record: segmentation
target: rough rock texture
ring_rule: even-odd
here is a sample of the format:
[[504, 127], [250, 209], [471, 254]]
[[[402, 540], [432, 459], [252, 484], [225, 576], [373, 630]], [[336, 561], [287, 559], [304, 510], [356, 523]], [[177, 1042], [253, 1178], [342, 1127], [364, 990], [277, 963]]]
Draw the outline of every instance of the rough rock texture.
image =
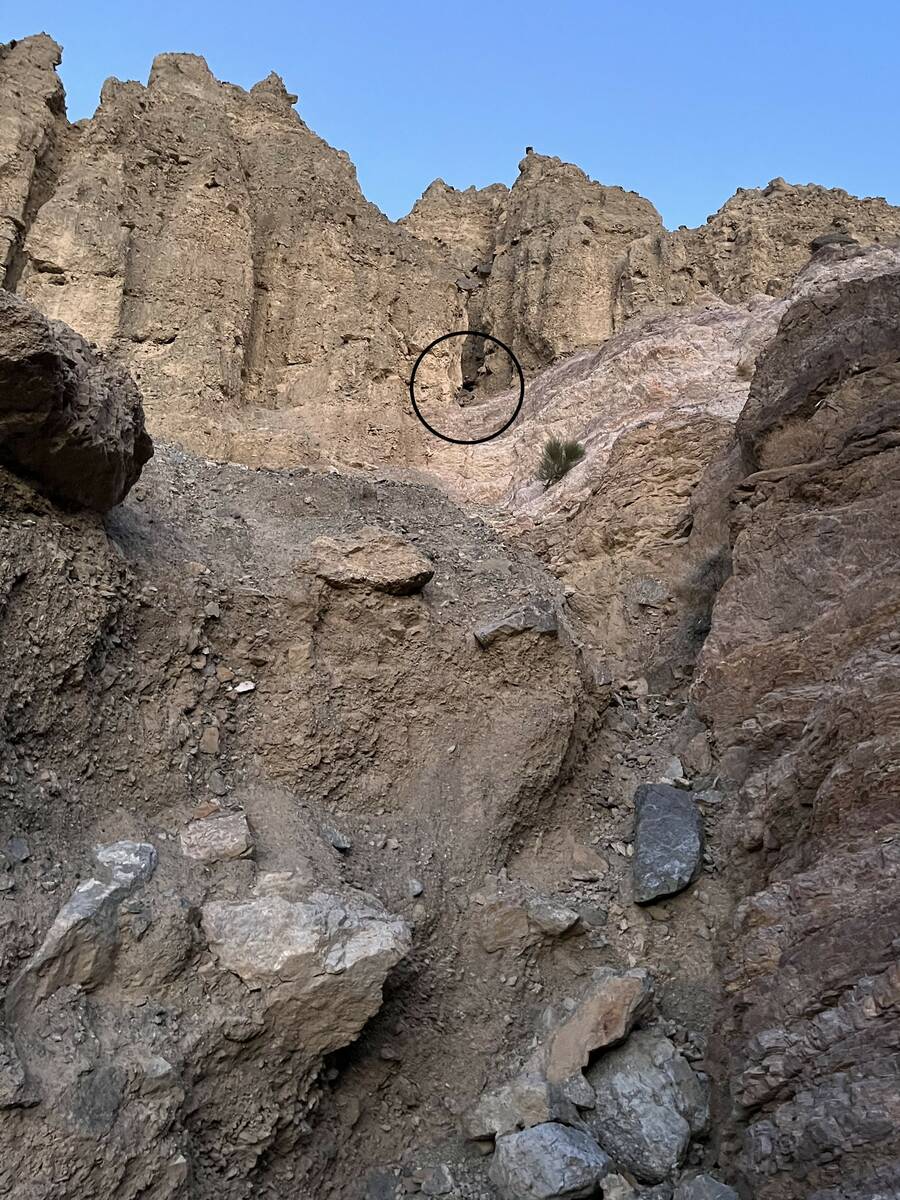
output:
[[[320, 463], [417, 465], [448, 479], [469, 478], [468, 458], [427, 435], [410, 410], [405, 384], [417, 354], [435, 337], [455, 329], [484, 329], [510, 344], [529, 374], [573, 351], [603, 342], [626, 318], [648, 308], [723, 298], [746, 303], [759, 291], [782, 296], [825, 233], [830, 247], [846, 228], [863, 243], [900, 236], [898, 211], [879, 200], [857, 200], [843, 192], [783, 185], [739, 193], [703, 229], [667, 234], [654, 207], [638, 195], [591, 181], [578, 167], [529, 152], [514, 185], [457, 191], [436, 180], [404, 221], [394, 225], [363, 199], [347, 156], [327, 146], [299, 119], [282, 81], [273, 75], [247, 91], [215, 80], [202, 59], [191, 55], [159, 55], [146, 86], [109, 80], [93, 119], [67, 127], [55, 65], [60, 49], [43, 35], [3, 50], [0, 85], [13, 117], [4, 127], [7, 284], [120, 359], [140, 380], [152, 429], [206, 454], [267, 466]], [[488, 397], [509, 382], [511, 364], [500, 349], [481, 342], [441, 361], [439, 372], [450, 395], [464, 376], [480, 379]]]
[[500, 1136], [550, 1122], [567, 1122], [577, 1115], [574, 1108], [551, 1083], [539, 1075], [528, 1074], [488, 1090], [482, 1095], [473, 1111], [466, 1115], [464, 1124], [468, 1136], [478, 1139]]
[[748, 893], [727, 936], [725, 980], [730, 1010], [719, 1047], [738, 1119], [731, 1148], [749, 1190], [760, 1200], [791, 1197], [875, 1197], [897, 1190], [898, 1176], [896, 1057], [900, 1048], [895, 934], [898, 918], [897, 804], [900, 739], [898, 616], [900, 612], [900, 339], [900, 256], [882, 257], [876, 273], [824, 288], [791, 306], [757, 371], [738, 429], [742, 451], [729, 472], [733, 574], [720, 595], [700, 664], [696, 697], [714, 732], [723, 770], [739, 790], [733, 838], [743, 851]]
[[592, 1195], [611, 1168], [610, 1160], [586, 1133], [549, 1122], [524, 1131], [499, 1138], [490, 1170], [490, 1176], [504, 1200], [578, 1200]]
[[60, 46], [44, 34], [0, 46], [0, 110], [3, 118], [0, 124], [0, 275], [14, 284], [21, 269], [20, 253], [24, 238], [39, 208], [52, 192], [57, 162], [68, 131], [65, 115], [65, 99], [62, 84], [55, 71], [60, 61]]
[[312, 569], [317, 576], [337, 588], [358, 586], [395, 595], [411, 595], [422, 590], [434, 575], [434, 565], [411, 544], [395, 534], [371, 527], [363, 527], [356, 533], [337, 538], [319, 538], [313, 544]]
[[700, 868], [703, 843], [703, 820], [694, 797], [690, 792], [663, 784], [650, 784], [639, 787], [635, 797], [635, 823], [633, 868], [635, 902], [644, 903], [679, 892], [694, 879]]
[[[490, 613], [532, 597], [562, 604], [559, 590], [537, 565], [430, 488], [294, 472], [279, 474], [205, 464], [163, 446], [126, 502], [107, 519], [59, 510], [22, 481], [2, 471], [0, 804], [4, 809], [2, 943], [0, 975], [9, 1002], [0, 1040], [0, 1095], [12, 1104], [1, 1127], [0, 1184], [28, 1179], [31, 1198], [178, 1196], [241, 1198], [254, 1191], [320, 1193], [358, 1176], [360, 1148], [351, 1137], [327, 1153], [310, 1120], [328, 1084], [316, 1083], [323, 1054], [345, 1044], [379, 1006], [382, 980], [408, 946], [406, 925], [416, 925], [416, 946], [386, 988], [395, 995], [364, 1064], [377, 1071], [388, 1030], [417, 1021], [442, 1028], [419, 1043], [412, 1073], [431, 1121], [442, 1098], [427, 1091], [427, 1079], [457, 1077], [477, 1088], [460, 1030], [503, 1028], [501, 1006], [486, 1022], [482, 1006], [494, 985], [471, 992], [448, 964], [448, 948], [465, 942], [458, 881], [471, 890], [504, 860], [517, 830], [556, 788], [588, 702], [575, 646], [561, 639], [522, 635], [483, 655], [470, 631]], [[368, 525], [417, 541], [433, 565], [434, 578], [414, 596], [332, 587], [307, 570], [313, 543]], [[92, 846], [113, 836], [153, 845], [160, 861], [151, 879], [114, 904], [83, 881]], [[252, 827], [255, 855], [204, 862], [183, 855], [181, 834], [200, 821]], [[326, 838], [326, 826], [342, 831], [343, 856]], [[14, 985], [24, 967], [33, 998]], [[80, 886], [75, 913], [60, 900]], [[408, 878], [424, 881], [420, 897], [409, 896]], [[61, 951], [34, 957], [44, 939]]]
[[213, 862], [241, 857], [250, 851], [253, 845], [252, 836], [245, 817], [242, 813], [216, 815], [191, 821], [180, 833], [181, 848], [186, 857], [201, 862]]
[[[593, 182], [577, 167], [553, 157], [530, 153], [519, 163], [520, 175], [505, 197], [492, 190], [451, 194], [432, 185], [404, 223], [421, 237], [430, 237], [443, 244], [448, 243], [447, 217], [461, 214], [462, 240], [457, 256], [477, 254], [484, 262], [484, 284], [472, 292], [469, 308], [469, 327], [489, 331], [511, 346], [529, 372], [571, 351], [603, 341], [613, 330], [612, 302], [620, 258], [632, 239], [662, 231], [661, 220], [653, 205], [635, 193]], [[492, 375], [490, 391], [498, 391], [511, 378], [508, 360], [498, 348], [487, 346], [485, 367]], [[490, 241], [483, 231], [488, 215], [495, 221]]]
[[689, 1179], [680, 1181], [674, 1192], [674, 1200], [739, 1200], [737, 1192], [732, 1188], [718, 1181], [710, 1175], [701, 1174]]
[[371, 897], [315, 892], [304, 902], [292, 902], [279, 895], [268, 895], [245, 902], [211, 902], [202, 908], [201, 924], [209, 945], [222, 967], [236, 974], [249, 988], [266, 992], [266, 1005], [275, 1010], [279, 1031], [295, 1030], [296, 1041], [311, 1055], [322, 1055], [350, 1043], [381, 1004], [381, 987], [388, 972], [410, 949], [410, 933], [405, 921], [392, 917]]
[[702, 228], [652, 234], [629, 244], [619, 280], [615, 313], [618, 323], [650, 308], [687, 305], [710, 293], [733, 303], [749, 301], [756, 292], [781, 297], [789, 292], [796, 274], [809, 262], [810, 253], [823, 247], [896, 241], [900, 236], [900, 212], [880, 197], [857, 199], [842, 189], [828, 189], [815, 185], [797, 186], [776, 178], [763, 189], [740, 189]]
[[706, 1131], [709, 1119], [706, 1086], [668, 1039], [651, 1032], [636, 1031], [624, 1045], [605, 1054], [587, 1071], [587, 1078], [596, 1094], [596, 1107], [587, 1114], [587, 1122], [598, 1141], [620, 1166], [624, 1166], [643, 1182], [656, 1183], [672, 1177], [683, 1161], [691, 1138]]
[[94, 353], [84, 340], [60, 322], [50, 321], [24, 301], [0, 288], [0, 461], [35, 480], [50, 495], [73, 505], [103, 511], [119, 503], [138, 478], [154, 449], [145, 429], [141, 398], [128, 373]]
[[[0, 53], [0, 226], [6, 287], [63, 316], [141, 379], [152, 427], [197, 450], [265, 468], [216, 465], [165, 443], [125, 501], [105, 518], [58, 507], [20, 475], [0, 469], [0, 989], [0, 1190], [32, 1200], [395, 1199], [406, 1194], [493, 1198], [485, 1141], [556, 1125], [567, 1142], [592, 1119], [665, 1174], [686, 1154], [682, 1189], [710, 1171], [758, 1200], [880, 1200], [896, 1192], [896, 936], [897, 570], [897, 209], [814, 188], [742, 193], [702, 230], [665, 234], [649, 204], [548, 157], [527, 154], [515, 187], [458, 192], [436, 184], [398, 227], [362, 200], [350, 164], [306, 129], [276, 76], [248, 92], [218, 83], [194, 56], [161, 56], [146, 86], [109, 82], [94, 120], [66, 125], [50, 39], [36, 38]], [[427, 436], [410, 411], [404, 383], [418, 351], [437, 334], [482, 322], [510, 341], [530, 372], [521, 416], [506, 436], [479, 447], [450, 447]], [[636, 906], [631, 839], [636, 787], [656, 778], [691, 785], [708, 833], [696, 885], [649, 907]], [[435, 366], [435, 393], [460, 428], [508, 413], [503, 362], [467, 341]], [[561, 483], [545, 491], [532, 477], [549, 434], [581, 439], [587, 455]], [[121, 843], [154, 848], [155, 870], [125, 886]], [[610, 1196], [669, 1198], [672, 1185], [634, 1186], [624, 1156]], [[714, 1075], [711, 1137], [684, 1143], [702, 1125], [697, 1072]], [[583, 1077], [640, 1059], [641, 1069], [596, 1089]], [[565, 1176], [547, 1182], [542, 1158], [522, 1186], [583, 1186]], [[215, 855], [185, 855], [198, 828]], [[556, 1045], [559, 1080], [547, 1079], [545, 1054]]]
[[[16, 288], [49, 315], [62, 319], [129, 365], [139, 380], [154, 428], [192, 446], [244, 461], [310, 462], [334, 454], [345, 461], [388, 458], [420, 428], [402, 398], [408, 357], [445, 329], [465, 327], [463, 298], [453, 269], [432, 249], [390, 222], [362, 197], [347, 156], [328, 147], [301, 122], [281, 81], [273, 75], [249, 91], [216, 82], [202, 59], [191, 55], [159, 55], [146, 85], [108, 80], [95, 118], [80, 127], [26, 233]], [[47, 52], [18, 82], [30, 111], [58, 85]], [[13, 165], [23, 176], [28, 164], [20, 150]]]
[[639, 1019], [645, 1015], [652, 1005], [653, 985], [647, 972], [639, 969], [623, 973], [608, 969], [595, 972], [591, 986], [571, 1014], [552, 1035], [548, 1042], [545, 1061], [547, 1076], [551, 1081], [562, 1082], [579, 1073], [597, 1051], [613, 1046], [624, 1040]]

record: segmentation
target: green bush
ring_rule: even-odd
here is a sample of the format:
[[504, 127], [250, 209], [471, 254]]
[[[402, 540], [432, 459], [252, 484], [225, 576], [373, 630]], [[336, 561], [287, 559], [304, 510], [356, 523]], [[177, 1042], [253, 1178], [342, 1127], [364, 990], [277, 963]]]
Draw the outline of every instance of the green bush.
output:
[[557, 438], [549, 438], [544, 446], [536, 477], [545, 484], [545, 489], [560, 481], [571, 468], [585, 456], [585, 446], [577, 440], [563, 441]]

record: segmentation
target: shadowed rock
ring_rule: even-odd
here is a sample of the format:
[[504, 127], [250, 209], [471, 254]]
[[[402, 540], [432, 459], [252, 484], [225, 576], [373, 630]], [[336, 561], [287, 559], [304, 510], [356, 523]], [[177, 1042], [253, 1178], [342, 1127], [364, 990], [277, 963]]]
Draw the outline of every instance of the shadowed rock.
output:
[[635, 830], [633, 868], [635, 902], [644, 903], [679, 892], [692, 881], [700, 867], [703, 844], [703, 830], [702, 817], [691, 793], [665, 784], [640, 785], [635, 794]]
[[710, 1175], [700, 1174], [691, 1179], [682, 1180], [678, 1185], [675, 1191], [673, 1200], [738, 1200], [738, 1195], [735, 1190], [717, 1180]]
[[669, 1040], [654, 1033], [638, 1030], [623, 1046], [604, 1055], [586, 1073], [596, 1093], [596, 1107], [586, 1117], [587, 1123], [602, 1146], [623, 1166], [644, 1182], [657, 1183], [669, 1178], [683, 1162], [691, 1137], [705, 1131], [709, 1120], [706, 1087]]
[[533, 602], [482, 625], [474, 631], [474, 637], [482, 648], [487, 648], [495, 642], [533, 630], [539, 633], [556, 635], [558, 631], [558, 618], [554, 608], [550, 603]]
[[145, 429], [140, 394], [128, 373], [95, 353], [84, 339], [60, 322], [50, 321], [18, 297], [0, 290], [0, 460], [13, 470], [33, 480], [41, 491], [70, 505], [104, 511], [119, 503], [139, 477], [143, 466], [153, 454], [152, 443]]
[[613, 1167], [608, 1157], [588, 1134], [554, 1123], [546, 1123], [524, 1131], [499, 1138], [489, 1174], [504, 1200], [573, 1200], [594, 1195], [599, 1184]]

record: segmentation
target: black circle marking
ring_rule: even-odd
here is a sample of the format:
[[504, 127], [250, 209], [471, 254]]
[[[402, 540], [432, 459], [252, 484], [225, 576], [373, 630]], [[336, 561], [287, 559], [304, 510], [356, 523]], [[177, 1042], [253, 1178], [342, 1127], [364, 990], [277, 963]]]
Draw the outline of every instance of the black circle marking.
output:
[[[511, 426], [519, 414], [524, 400], [525, 390], [525, 382], [523, 370], [518, 360], [509, 347], [493, 335], [475, 330], [449, 332], [437, 338], [422, 351], [415, 362], [409, 383], [410, 398], [415, 414], [428, 431], [440, 439], [452, 444], [471, 445], [483, 443], [498, 437]], [[498, 430], [485, 436], [473, 439], [462, 439], [451, 437], [438, 431], [425, 419], [416, 402], [414, 386], [417, 371], [424, 358], [434, 347], [447, 340], [457, 337], [474, 337], [493, 342], [506, 352], [516, 369], [519, 379], [519, 395], [515, 409], [507, 422]]]

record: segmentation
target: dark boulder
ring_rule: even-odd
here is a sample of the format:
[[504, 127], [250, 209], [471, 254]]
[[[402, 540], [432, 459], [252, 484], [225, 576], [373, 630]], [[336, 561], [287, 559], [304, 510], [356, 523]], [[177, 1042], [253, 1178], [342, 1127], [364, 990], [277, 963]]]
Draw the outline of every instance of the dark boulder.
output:
[[151, 440], [145, 429], [140, 393], [127, 371], [106, 359], [64, 323], [49, 320], [16, 295], [0, 290], [0, 461], [54, 499], [76, 507], [104, 511], [121, 502], [154, 452]]

